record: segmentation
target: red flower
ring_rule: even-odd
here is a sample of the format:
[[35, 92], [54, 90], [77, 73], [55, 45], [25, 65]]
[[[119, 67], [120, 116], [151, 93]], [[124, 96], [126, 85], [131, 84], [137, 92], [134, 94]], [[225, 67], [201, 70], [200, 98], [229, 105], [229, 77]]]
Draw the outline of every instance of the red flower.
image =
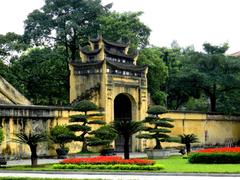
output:
[[146, 165], [153, 165], [155, 162], [152, 160], [143, 159], [135, 158], [126, 160], [121, 158], [122, 157], [116, 156], [96, 156], [98, 157], [84, 158], [73, 158], [65, 159], [59, 163], [66, 164], [129, 164]]
[[225, 152], [234, 153], [240, 153], [240, 147], [224, 147], [222, 148], [213, 148], [203, 149], [195, 151], [195, 152], [210, 153], [227, 153]]

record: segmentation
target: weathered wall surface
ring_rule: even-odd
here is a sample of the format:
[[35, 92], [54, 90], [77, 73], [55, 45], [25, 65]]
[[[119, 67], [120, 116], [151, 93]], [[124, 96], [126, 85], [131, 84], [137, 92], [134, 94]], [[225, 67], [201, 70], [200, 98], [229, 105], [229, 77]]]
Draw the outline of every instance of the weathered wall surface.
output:
[[0, 103], [3, 104], [20, 104], [29, 105], [32, 103], [18, 91], [9, 83], [3, 78], [0, 75]]
[[[59, 124], [68, 124], [69, 116], [79, 113], [66, 107], [29, 106], [0, 105], [0, 126], [3, 127], [5, 138], [1, 146], [1, 150], [4, 154], [8, 154], [16, 158], [22, 157], [30, 155], [30, 151], [26, 145], [17, 144], [11, 141], [14, 133], [21, 131], [27, 132], [30, 130], [39, 131], [44, 130], [48, 131], [52, 127]], [[200, 143], [205, 144], [227, 143], [230, 141], [236, 141], [240, 139], [240, 116], [228, 116], [188, 112], [171, 112], [163, 115], [169, 117], [175, 120], [174, 123], [175, 126], [172, 130], [172, 135], [174, 136], [185, 133], [185, 134], [194, 133], [199, 137]], [[46, 143], [39, 146], [38, 151], [38, 155], [55, 155], [55, 150], [56, 146], [51, 143]], [[138, 142], [133, 143], [133, 151], [142, 150], [145, 148], [154, 146], [154, 142], [142, 140], [141, 144]], [[70, 148], [70, 153], [75, 153], [80, 151], [81, 143], [75, 143], [73, 142], [68, 144]], [[172, 144], [164, 144], [166, 147]]]

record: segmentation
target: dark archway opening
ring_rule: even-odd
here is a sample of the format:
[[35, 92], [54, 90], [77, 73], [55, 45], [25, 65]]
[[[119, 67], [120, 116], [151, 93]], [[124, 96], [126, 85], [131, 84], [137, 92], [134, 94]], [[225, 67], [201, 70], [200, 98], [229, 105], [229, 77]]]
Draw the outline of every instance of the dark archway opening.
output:
[[[117, 95], [114, 101], [114, 120], [116, 121], [123, 120], [128, 121], [132, 120], [132, 104], [130, 100], [127, 96], [123, 94], [118, 94], [120, 95]], [[118, 135], [117, 139], [115, 141], [115, 151], [118, 152], [123, 152], [124, 150], [124, 139], [122, 135]], [[131, 152], [132, 140], [133, 139], [130, 139], [129, 148]]]

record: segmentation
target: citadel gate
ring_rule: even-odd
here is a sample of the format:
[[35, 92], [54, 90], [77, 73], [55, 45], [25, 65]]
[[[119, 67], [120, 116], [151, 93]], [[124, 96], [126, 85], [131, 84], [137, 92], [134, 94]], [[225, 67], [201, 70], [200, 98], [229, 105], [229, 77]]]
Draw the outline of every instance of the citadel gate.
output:
[[[89, 99], [103, 109], [105, 114], [104, 118], [107, 123], [114, 122], [112, 121], [121, 119], [130, 120], [141, 120], [145, 118], [148, 104], [147, 99], [147, 67], [143, 66], [137, 65], [138, 54], [128, 54], [129, 44], [117, 43], [109, 42], [100, 36], [95, 39], [88, 39], [92, 50], [88, 51], [82, 48], [80, 51], [81, 60], [71, 62], [69, 65], [71, 74], [70, 75], [70, 102], [76, 102], [87, 98]], [[141, 140], [136, 139], [133, 137], [130, 149], [134, 151], [136, 150], [140, 150], [141, 144]], [[115, 143], [115, 147], [117, 151], [123, 151], [123, 142], [121, 137], [119, 136]]]

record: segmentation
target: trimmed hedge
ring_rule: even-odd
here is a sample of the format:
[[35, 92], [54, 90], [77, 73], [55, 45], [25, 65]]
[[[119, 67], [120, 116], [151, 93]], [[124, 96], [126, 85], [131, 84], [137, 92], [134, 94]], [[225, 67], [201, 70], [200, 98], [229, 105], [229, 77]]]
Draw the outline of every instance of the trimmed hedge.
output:
[[161, 165], [142, 165], [118, 164], [109, 165], [101, 164], [96, 165], [88, 164], [54, 164], [53, 167], [55, 169], [90, 169], [107, 170], [141, 170], [154, 171], [163, 169], [163, 166]]
[[191, 155], [190, 156], [188, 159], [189, 162], [191, 163], [195, 163], [212, 164], [236, 164], [240, 163], [240, 153], [195, 153]]

